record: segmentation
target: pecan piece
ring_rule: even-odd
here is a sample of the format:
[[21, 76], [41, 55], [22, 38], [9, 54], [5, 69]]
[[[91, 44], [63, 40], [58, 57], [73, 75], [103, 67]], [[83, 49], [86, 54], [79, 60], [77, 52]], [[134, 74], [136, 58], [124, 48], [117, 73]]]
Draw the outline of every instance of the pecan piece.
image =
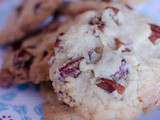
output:
[[116, 51], [118, 49], [123, 45], [125, 44], [122, 42], [117, 38], [115, 38], [115, 39]]
[[53, 45], [54, 49], [56, 46], [56, 48], [60, 47], [60, 44], [62, 40], [59, 38], [65, 34], [62, 32], [61, 32], [57, 38]]
[[127, 52], [131, 52], [131, 49], [127, 48], [126, 47], [123, 51], [122, 49], [122, 53]]
[[96, 64], [101, 58], [102, 56], [103, 48], [98, 47], [93, 50], [91, 50], [88, 52], [89, 62], [88, 63]]
[[64, 78], [68, 77], [68, 76], [72, 77], [77, 78], [81, 72], [79, 68], [80, 63], [83, 58], [84, 57], [80, 57], [80, 58], [75, 59], [68, 62], [63, 65], [59, 70], [60, 76]]
[[157, 39], [160, 39], [160, 26], [152, 24], [150, 24], [152, 33], [150, 37], [149, 38], [152, 43], [155, 44]]
[[115, 81], [109, 79], [103, 78], [98, 79], [101, 81], [96, 85], [99, 87], [105, 90], [110, 93], [114, 92], [116, 90], [119, 94], [123, 94], [125, 89], [125, 87], [124, 86], [120, 84], [115, 82]]
[[58, 48], [60, 44], [61, 40], [58, 38], [57, 38], [53, 45], [54, 48]]
[[114, 15], [112, 15], [112, 18], [115, 23], [115, 24], [119, 26], [121, 24], [117, 18], [114, 16], [118, 14], [119, 10], [118, 8], [112, 7], [108, 6], [110, 7], [106, 7], [106, 9], [111, 9], [113, 11]]
[[119, 9], [114, 7], [108, 6], [110, 7], [106, 7], [106, 9], [112, 9], [115, 14], [117, 14], [119, 11]]
[[95, 17], [88, 23], [91, 25], [96, 25], [99, 30], [102, 31], [103, 31], [104, 27], [105, 27], [105, 23], [103, 22], [101, 17]]

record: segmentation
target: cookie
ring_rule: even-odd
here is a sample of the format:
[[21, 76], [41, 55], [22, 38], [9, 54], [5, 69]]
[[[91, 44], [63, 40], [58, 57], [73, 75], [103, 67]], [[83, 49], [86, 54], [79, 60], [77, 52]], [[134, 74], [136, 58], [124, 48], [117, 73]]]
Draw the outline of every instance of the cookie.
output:
[[102, 7], [104, 7], [106, 3], [104, 2], [102, 2], [90, 0], [88, 1], [84, 1], [70, 2], [68, 4], [64, 4], [62, 8], [61, 7], [60, 12], [66, 15], [73, 16], [77, 16], [77, 15], [89, 10], [99, 10], [104, 8]]
[[53, 43], [51, 41], [50, 43], [46, 41], [42, 42], [42, 44], [38, 46], [40, 47], [38, 47], [36, 53], [37, 55], [34, 60], [29, 71], [29, 78], [32, 82], [37, 83], [38, 83], [42, 81], [48, 81], [49, 79], [49, 68], [48, 61], [53, 54], [55, 52], [51, 49], [49, 49], [51, 45], [52, 46]]
[[[14, 50], [10, 49], [8, 50], [7, 51], [4, 57], [4, 62], [0, 71], [0, 86], [4, 86], [2, 87], [8, 86], [15, 83], [20, 84], [25, 83], [29, 81], [28, 72], [35, 56], [36, 56], [35, 52], [36, 48], [41, 41], [40, 36], [36, 36], [36, 37], [31, 38], [27, 41], [23, 43], [21, 47], [19, 48], [19, 45], [14, 47], [16, 47], [20, 49]], [[4, 83], [5, 85], [5, 86], [3, 85]]]
[[54, 91], [52, 88], [50, 83], [42, 83], [40, 89], [41, 87], [40, 91], [41, 89], [41, 95], [43, 96], [44, 100], [43, 109], [44, 107], [44, 119], [47, 120], [85, 120], [84, 118], [77, 113], [76, 112], [74, 109], [75, 108], [70, 108], [70, 107], [66, 105], [62, 102], [58, 100], [56, 94], [52, 91]]
[[20, 39], [24, 37], [30, 33], [31, 33], [35, 30], [40, 28], [41, 24], [50, 16], [52, 16], [52, 15], [57, 8], [61, 5], [62, 1], [60, 0], [24, 0], [22, 4], [16, 8], [16, 9], [8, 19], [8, 22], [7, 22], [5, 27], [0, 31], [0, 45], [4, 45], [10, 43], [11, 43]]
[[30, 80], [34, 82], [35, 83], [39, 83], [41, 81], [48, 81], [49, 79], [49, 66], [48, 62], [50, 59], [53, 54], [54, 56], [54, 49], [51, 48], [53, 48], [55, 44], [53, 43], [57, 42], [57, 37], [59, 34], [63, 34], [64, 30], [65, 32], [66, 30], [70, 25], [71, 23], [72, 25], [72, 20], [68, 20], [70, 21], [67, 21], [60, 25], [58, 29], [57, 28], [56, 32], [52, 33], [52, 32], [44, 36], [43, 37], [44, 41], [39, 45], [37, 49], [36, 54], [37, 55], [33, 62], [33, 64], [31, 66], [29, 73]]
[[3, 73], [9, 71], [13, 74], [10, 74], [14, 77], [10, 77], [8, 73], [8, 77], [11, 78], [13, 78], [9, 81], [15, 84], [20, 84], [25, 83], [30, 81], [29, 76], [29, 71], [33, 63], [33, 62], [37, 56], [38, 47], [43, 41], [44, 35], [46, 35], [46, 33], [41, 33], [41, 34], [30, 38], [25, 41], [20, 45], [15, 44], [13, 49], [10, 48], [6, 54], [5, 58], [4, 56], [4, 61], [1, 72], [0, 71], [0, 75], [2, 78], [0, 80], [1, 81], [5, 82], [7, 80], [3, 79]]
[[[13, 48], [7, 51], [5, 58], [4, 63], [0, 72], [0, 86], [8, 86], [12, 84], [21, 84], [29, 82], [31, 82], [35, 84], [39, 84], [42, 81], [48, 81], [49, 79], [49, 67], [48, 62], [51, 56], [54, 55], [54, 51], [52, 48], [54, 45], [54, 41], [56, 41], [58, 35], [66, 29], [69, 25], [71, 21], [63, 23], [63, 22], [54, 21], [48, 28], [44, 30], [39, 34], [26, 40], [20, 45], [15, 45], [11, 47]], [[10, 74], [8, 72], [9, 70]]]
[[143, 4], [149, 1], [147, 0], [122, 0], [122, 1], [132, 7], [136, 7], [138, 5]]
[[59, 99], [67, 104], [71, 107], [75, 107], [86, 119], [91, 120], [134, 120], [142, 113], [150, 109], [160, 105], [159, 102], [159, 94], [160, 74], [159, 76], [160, 68], [159, 55], [160, 26], [149, 23], [143, 16], [139, 15], [121, 3], [109, 3], [103, 10], [97, 11], [89, 11], [81, 15], [75, 19], [75, 23], [66, 32], [59, 36], [59, 41], [55, 48], [54, 46], [55, 53], [50, 62], [51, 63], [50, 72], [50, 79], [52, 80], [52, 84]]
[[5, 64], [4, 63], [0, 71], [0, 86], [3, 87], [8, 87], [12, 85], [13, 85], [14, 81], [13, 82], [14, 76], [12, 72], [11, 66], [10, 66], [12, 63], [13, 57], [13, 53], [14, 55], [13, 51], [7, 51], [7, 54], [4, 56], [5, 60], [4, 58]]
[[44, 39], [42, 39], [43, 37], [41, 35], [31, 39], [31, 42], [30, 40], [23, 43], [23, 44], [19, 50], [15, 51], [14, 58], [12, 64], [14, 71], [15, 79], [15, 83], [20, 83], [21, 85], [21, 82], [24, 83], [28, 82], [30, 80], [29, 75], [29, 71], [37, 55], [36, 52], [38, 47], [42, 41]]

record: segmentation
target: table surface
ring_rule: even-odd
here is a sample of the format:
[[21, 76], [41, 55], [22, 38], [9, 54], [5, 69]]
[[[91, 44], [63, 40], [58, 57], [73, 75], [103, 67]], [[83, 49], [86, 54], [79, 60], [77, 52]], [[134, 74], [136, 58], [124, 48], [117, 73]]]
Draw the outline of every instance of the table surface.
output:
[[[43, 116], [43, 112], [42, 105], [43, 101], [39, 93], [39, 88], [30, 84], [26, 84], [24, 85], [14, 86], [8, 89], [4, 89], [0, 88], [0, 120], [44, 120]], [[159, 15], [160, 7], [160, 0], [151, 0], [146, 3], [142, 5], [136, 6], [136, 10], [142, 14], [146, 16], [148, 16], [155, 20], [158, 23], [160, 23], [160, 13]], [[0, 29], [4, 27], [3, 26], [6, 20], [7, 15], [10, 13], [21, 0], [0, 0]], [[137, 120], [160, 120], [160, 110], [156, 110], [151, 113], [148, 113], [147, 115], [143, 115]], [[3, 61], [2, 60], [4, 54], [4, 50], [0, 50], [0, 65], [1, 65]]]

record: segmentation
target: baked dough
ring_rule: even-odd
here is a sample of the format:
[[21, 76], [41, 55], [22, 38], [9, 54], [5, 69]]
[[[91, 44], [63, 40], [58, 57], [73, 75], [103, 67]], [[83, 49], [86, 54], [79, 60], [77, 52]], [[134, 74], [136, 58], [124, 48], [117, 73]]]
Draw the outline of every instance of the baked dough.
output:
[[0, 46], [7, 45], [18, 41], [24, 38], [37, 31], [42, 27], [42, 23], [44, 23], [48, 17], [53, 15], [53, 14], [62, 3], [63, 3], [62, 0], [23, 0], [22, 4], [21, 4], [14, 10], [12, 12], [10, 16], [8, 16], [6, 23], [2, 29], [0, 31]]
[[104, 10], [100, 11], [89, 11], [77, 17], [75, 24], [70, 27], [67, 32], [66, 32], [58, 36], [56, 43], [55, 54], [51, 59], [50, 78], [52, 80], [52, 84], [58, 96], [58, 98], [67, 104], [72, 107], [76, 107], [79, 112], [88, 120], [133, 120], [144, 111], [146, 111], [159, 105], [160, 89], [160, 63], [159, 59], [160, 55], [159, 50], [160, 27], [151, 23], [145, 18], [135, 13], [130, 9], [124, 5], [119, 3], [113, 3], [111, 4], [107, 4]]
[[43, 107], [44, 113], [44, 119], [47, 120], [85, 120], [82, 116], [77, 113], [74, 108], [71, 108], [65, 104], [61, 101], [58, 100], [56, 95], [53, 90], [51, 85], [50, 82], [46, 83], [48, 82], [43, 82], [42, 84], [41, 82], [40, 92], [42, 96], [44, 99]]

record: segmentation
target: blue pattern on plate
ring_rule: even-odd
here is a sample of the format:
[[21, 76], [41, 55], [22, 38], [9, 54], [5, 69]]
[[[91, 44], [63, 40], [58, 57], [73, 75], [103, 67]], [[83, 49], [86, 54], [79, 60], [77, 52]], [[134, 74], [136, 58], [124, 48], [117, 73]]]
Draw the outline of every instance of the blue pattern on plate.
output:
[[8, 105], [4, 104], [5, 103], [0, 103], [0, 112], [8, 109]]
[[37, 104], [39, 105], [35, 105], [34, 108], [33, 108], [35, 113], [39, 116], [40, 116], [40, 120], [44, 120], [43, 109], [42, 104]]
[[[12, 117], [15, 117], [15, 115], [21, 119], [19, 120], [32, 120], [32, 118], [28, 116], [27, 112], [28, 114], [28, 110], [26, 105], [14, 105], [8, 104], [0, 103], [0, 113], [6, 111], [12, 111], [11, 115], [12, 114], [14, 113], [14, 116]], [[6, 116], [8, 115], [4, 114], [2, 114]]]
[[1, 99], [3, 100], [10, 101], [14, 99], [15, 97], [16, 99], [17, 93], [15, 92], [8, 92], [0, 96]]
[[29, 88], [29, 84], [24, 84], [20, 85], [17, 85], [17, 89], [20, 91], [24, 91], [28, 89]]
[[25, 116], [20, 120], [32, 120], [30, 117], [26, 116]]
[[[8, 89], [4, 89], [0, 88], [0, 120], [3, 115], [8, 116], [10, 115], [11, 116], [13, 120], [44, 120], [43, 115], [42, 104], [42, 100], [38, 94], [39, 92], [39, 88], [34, 86], [31, 84], [25, 84], [23, 85], [12, 87]], [[16, 116], [17, 116], [17, 118], [13, 118]]]
[[43, 116], [43, 109], [42, 104], [37, 104], [39, 105], [35, 105], [34, 108], [33, 108], [36, 114], [41, 116], [42, 114]]
[[26, 114], [27, 113], [27, 109], [26, 105], [14, 105], [13, 107], [14, 111], [15, 111], [20, 114]]

